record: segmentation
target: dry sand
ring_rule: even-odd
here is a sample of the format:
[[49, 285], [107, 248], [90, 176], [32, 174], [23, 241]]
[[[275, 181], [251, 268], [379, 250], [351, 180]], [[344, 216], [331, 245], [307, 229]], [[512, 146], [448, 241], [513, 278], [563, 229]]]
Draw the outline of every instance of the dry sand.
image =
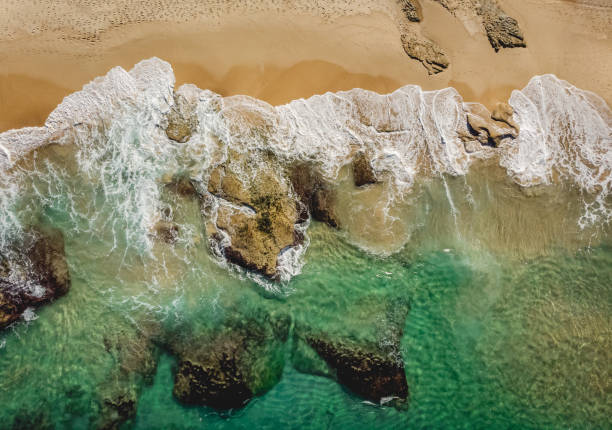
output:
[[134, 0], [109, 0], [105, 2], [59, 0], [54, 2], [1, 0], [7, 13], [0, 17], [0, 131], [31, 125], [41, 125], [50, 111], [67, 95], [117, 65], [129, 69], [138, 61], [155, 55], [173, 64], [178, 84], [193, 83], [225, 95], [246, 94], [277, 104], [316, 94], [359, 87], [385, 93], [407, 84], [417, 84], [428, 90], [455, 86], [467, 101], [480, 101], [490, 106], [500, 100], [506, 100], [513, 89], [523, 87], [534, 74], [552, 73], [582, 88], [597, 92], [612, 106], [612, 5], [609, 0], [572, 1], [550, 0], [499, 0], [507, 14], [516, 17], [525, 35], [528, 47], [494, 52], [481, 29], [472, 19], [457, 19], [432, 0], [421, 0], [424, 21], [418, 25], [424, 35], [439, 44], [449, 56], [451, 66], [438, 75], [428, 75], [422, 65], [405, 54], [400, 43], [399, 16], [395, 0], [352, 1], [349, 8], [342, 2], [315, 2], [316, 6], [301, 0], [256, 2], [183, 1], [180, 10], [169, 1], [141, 2]]

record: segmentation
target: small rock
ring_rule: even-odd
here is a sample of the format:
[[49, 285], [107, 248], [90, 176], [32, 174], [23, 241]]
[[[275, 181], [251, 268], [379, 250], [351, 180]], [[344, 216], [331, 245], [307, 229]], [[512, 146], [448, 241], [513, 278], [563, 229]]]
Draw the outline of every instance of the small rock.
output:
[[439, 47], [429, 40], [419, 39], [416, 36], [407, 34], [402, 34], [401, 39], [402, 45], [407, 55], [421, 62], [425, 67], [430, 75], [439, 73], [445, 70], [450, 64], [444, 52]]
[[370, 184], [373, 184], [377, 182], [376, 175], [370, 161], [364, 152], [360, 152], [355, 157], [352, 164], [354, 181], [355, 185], [359, 187]]
[[168, 244], [175, 244], [179, 237], [179, 228], [177, 224], [170, 221], [161, 220], [156, 223], [154, 227], [155, 237], [159, 239]]

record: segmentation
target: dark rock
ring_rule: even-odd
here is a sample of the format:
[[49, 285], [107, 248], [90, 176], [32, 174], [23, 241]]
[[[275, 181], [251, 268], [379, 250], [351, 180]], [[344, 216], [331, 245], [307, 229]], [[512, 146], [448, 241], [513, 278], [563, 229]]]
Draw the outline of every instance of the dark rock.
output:
[[355, 157], [352, 164], [354, 181], [355, 185], [359, 187], [370, 184], [373, 184], [377, 182], [376, 175], [370, 161], [364, 152], [359, 152]]
[[180, 361], [175, 379], [174, 394], [178, 400], [187, 404], [204, 405], [223, 410], [243, 407], [254, 395], [246, 383], [245, 376], [239, 368], [239, 363], [242, 347], [239, 339], [226, 339], [210, 346], [212, 353], [198, 360], [184, 359]]
[[334, 209], [336, 197], [335, 192], [328, 183], [325, 182], [314, 166], [307, 163], [301, 163], [292, 167], [290, 174], [291, 181], [293, 189], [299, 198], [304, 210], [300, 211], [300, 220], [305, 221], [307, 217], [306, 211], [310, 213], [315, 220], [325, 223], [332, 227], [337, 228], [339, 227], [338, 219]]
[[137, 409], [136, 406], [137, 404], [135, 396], [125, 393], [124, 394], [120, 394], [115, 397], [105, 399], [103, 403], [101, 412], [102, 420], [97, 427], [102, 430], [118, 430], [122, 424], [136, 416]]
[[170, 349], [177, 355], [179, 360], [173, 393], [178, 400], [187, 404], [209, 406], [219, 410], [233, 409], [242, 407], [254, 396], [262, 394], [268, 390], [280, 380], [284, 363], [283, 345], [287, 340], [291, 319], [286, 315], [269, 314], [259, 315], [259, 311], [252, 311], [250, 315], [228, 321], [223, 329], [196, 335], [181, 331], [181, 336], [170, 340]]
[[22, 243], [7, 252], [7, 255], [0, 255], [0, 329], [9, 325], [18, 319], [28, 307], [37, 307], [67, 293], [70, 286], [70, 276], [65, 258], [63, 236], [59, 230], [44, 231], [32, 228], [26, 235]]
[[409, 21], [414, 22], [420, 22], [422, 18], [421, 7], [418, 0], [399, 0], [399, 3], [405, 16]]
[[311, 347], [335, 370], [338, 381], [359, 396], [374, 402], [380, 402], [382, 398], [395, 397], [404, 400], [408, 399], [409, 394], [404, 369], [403, 361], [388, 357], [357, 347], [329, 341], [319, 338], [309, 337], [307, 340]]
[[427, 70], [430, 75], [439, 73], [445, 70], [450, 64], [445, 54], [440, 47], [439, 47], [431, 41], [418, 38], [414, 35], [410, 34], [402, 34], [401, 39], [402, 46], [407, 55], [416, 60], [420, 61]]

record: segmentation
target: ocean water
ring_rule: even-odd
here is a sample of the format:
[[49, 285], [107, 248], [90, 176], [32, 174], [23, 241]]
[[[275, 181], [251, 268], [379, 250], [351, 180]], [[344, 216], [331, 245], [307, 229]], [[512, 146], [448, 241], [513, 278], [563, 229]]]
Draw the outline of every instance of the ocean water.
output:
[[[391, 97], [366, 92], [318, 97], [274, 109], [244, 98], [227, 99], [221, 116], [213, 107], [219, 100], [209, 93], [197, 93], [200, 128], [187, 145], [169, 141], [159, 132], [172, 87], [160, 77], [168, 71], [155, 62], [136, 67], [157, 67], [148, 87], [118, 70], [90, 87], [87, 100], [73, 96], [51, 116], [44, 133], [56, 133], [64, 115], [96, 114], [94, 126], [75, 123], [51, 144], [17, 158], [15, 149], [0, 184], [1, 245], [6, 246], [29, 225], [51, 226], [63, 231], [72, 284], [69, 294], [39, 309], [0, 334], [0, 428], [99, 428], [106, 398], [124, 392], [137, 400], [137, 414], [120, 427], [137, 429], [264, 428], [315, 429], [421, 429], [610, 428], [612, 412], [612, 236], [609, 222], [612, 143], [608, 109], [593, 96], [548, 78], [535, 81], [535, 87], [513, 95], [522, 134], [517, 145], [477, 158], [462, 151], [451, 130], [461, 122], [460, 101], [453, 90], [421, 95], [412, 86]], [[197, 198], [177, 195], [164, 185], [165, 176], [180, 173], [204, 181], [211, 166], [224, 160], [228, 147], [255, 155], [263, 144], [283, 162], [316, 157], [337, 188], [340, 231], [312, 220], [308, 228], [306, 245], [289, 262], [291, 275], [281, 282], [268, 281], [229, 264], [211, 252], [205, 231], [207, 219]], [[290, 334], [268, 367], [282, 369], [282, 377], [241, 409], [224, 412], [181, 404], [172, 396], [176, 357], [167, 345], [174, 340], [231, 327], [231, 320], [267, 320], [271, 314], [284, 317]], [[410, 391], [409, 407], [380, 406], [363, 400], [336, 382], [322, 360], [299, 339], [300, 329], [324, 333], [336, 339], [385, 345], [393, 341], [390, 323], [403, 325], [400, 349]], [[346, 161], [351, 153], [343, 140], [347, 132], [376, 153], [372, 164], [385, 180], [365, 188], [354, 187]], [[154, 240], [150, 227], [168, 210], [180, 229], [175, 245]], [[547, 101], [558, 84], [566, 99], [586, 103], [577, 107]], [[558, 132], [560, 110], [573, 124], [570, 135]], [[31, 145], [32, 132], [25, 130], [13, 144]], [[421, 96], [418, 115], [404, 104]], [[257, 379], [267, 381], [269, 368], [257, 368]], [[0, 135], [3, 146], [17, 134]], [[105, 99], [113, 104], [107, 119]], [[318, 124], [318, 133], [304, 134]]]

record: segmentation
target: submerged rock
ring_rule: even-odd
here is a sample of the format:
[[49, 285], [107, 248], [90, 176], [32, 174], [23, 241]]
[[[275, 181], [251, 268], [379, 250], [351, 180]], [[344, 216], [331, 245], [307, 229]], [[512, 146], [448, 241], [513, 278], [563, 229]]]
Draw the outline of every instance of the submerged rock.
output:
[[420, 39], [411, 34], [403, 34], [401, 37], [402, 46], [407, 55], [416, 60], [420, 61], [425, 67], [430, 75], [439, 73], [445, 70], [450, 64], [443, 50], [430, 40]]
[[332, 186], [324, 180], [313, 165], [306, 163], [300, 163], [291, 167], [290, 173], [291, 183], [294, 191], [305, 209], [301, 214], [300, 218], [305, 221], [309, 214], [317, 221], [323, 222], [334, 228], [339, 228], [339, 222], [335, 210], [336, 194]]
[[373, 168], [369, 159], [364, 152], [359, 152], [355, 157], [352, 164], [354, 181], [355, 185], [359, 187], [377, 182], [377, 178]]
[[359, 396], [377, 403], [388, 398], [408, 399], [409, 394], [404, 369], [403, 361], [394, 359], [347, 343], [333, 342], [319, 338], [309, 337], [307, 340], [310, 346], [326, 361], [329, 366], [335, 370], [335, 374], [338, 381]]
[[[374, 338], [360, 339], [356, 336], [325, 333], [307, 326], [296, 325], [293, 360], [299, 370], [332, 377], [356, 394], [370, 401], [383, 404], [390, 402], [393, 406], [402, 407], [406, 405], [409, 398], [409, 390], [405, 375], [403, 358], [401, 354], [400, 347], [404, 324], [410, 307], [406, 299], [398, 298], [386, 304], [367, 302], [362, 305], [367, 306], [373, 319], [372, 326], [376, 334]], [[306, 343], [325, 363], [329, 370], [322, 369], [320, 364], [299, 345]]]
[[172, 340], [171, 349], [177, 354], [179, 361], [173, 393], [178, 400], [187, 404], [209, 406], [219, 410], [239, 408], [245, 405], [253, 396], [262, 394], [273, 386], [281, 379], [284, 362], [282, 345], [287, 339], [290, 320], [284, 315], [249, 315], [246, 319], [230, 321], [222, 331], [184, 336], [179, 340]]
[[39, 306], [67, 293], [70, 286], [70, 276], [64, 253], [64, 242], [62, 233], [57, 230], [44, 231], [36, 229], [31, 229], [17, 249], [10, 250], [4, 255], [0, 255], [0, 330], [18, 319], [28, 308]]
[[208, 191], [218, 199], [219, 205], [216, 214], [216, 221], [211, 232], [211, 239], [221, 247], [227, 259], [245, 268], [259, 273], [271, 278], [276, 278], [277, 274], [278, 257], [283, 250], [296, 245], [302, 240], [296, 229], [296, 225], [299, 221], [295, 200], [291, 197], [289, 188], [281, 174], [282, 170], [273, 162], [257, 164], [235, 155], [235, 159], [215, 168], [209, 178]]

